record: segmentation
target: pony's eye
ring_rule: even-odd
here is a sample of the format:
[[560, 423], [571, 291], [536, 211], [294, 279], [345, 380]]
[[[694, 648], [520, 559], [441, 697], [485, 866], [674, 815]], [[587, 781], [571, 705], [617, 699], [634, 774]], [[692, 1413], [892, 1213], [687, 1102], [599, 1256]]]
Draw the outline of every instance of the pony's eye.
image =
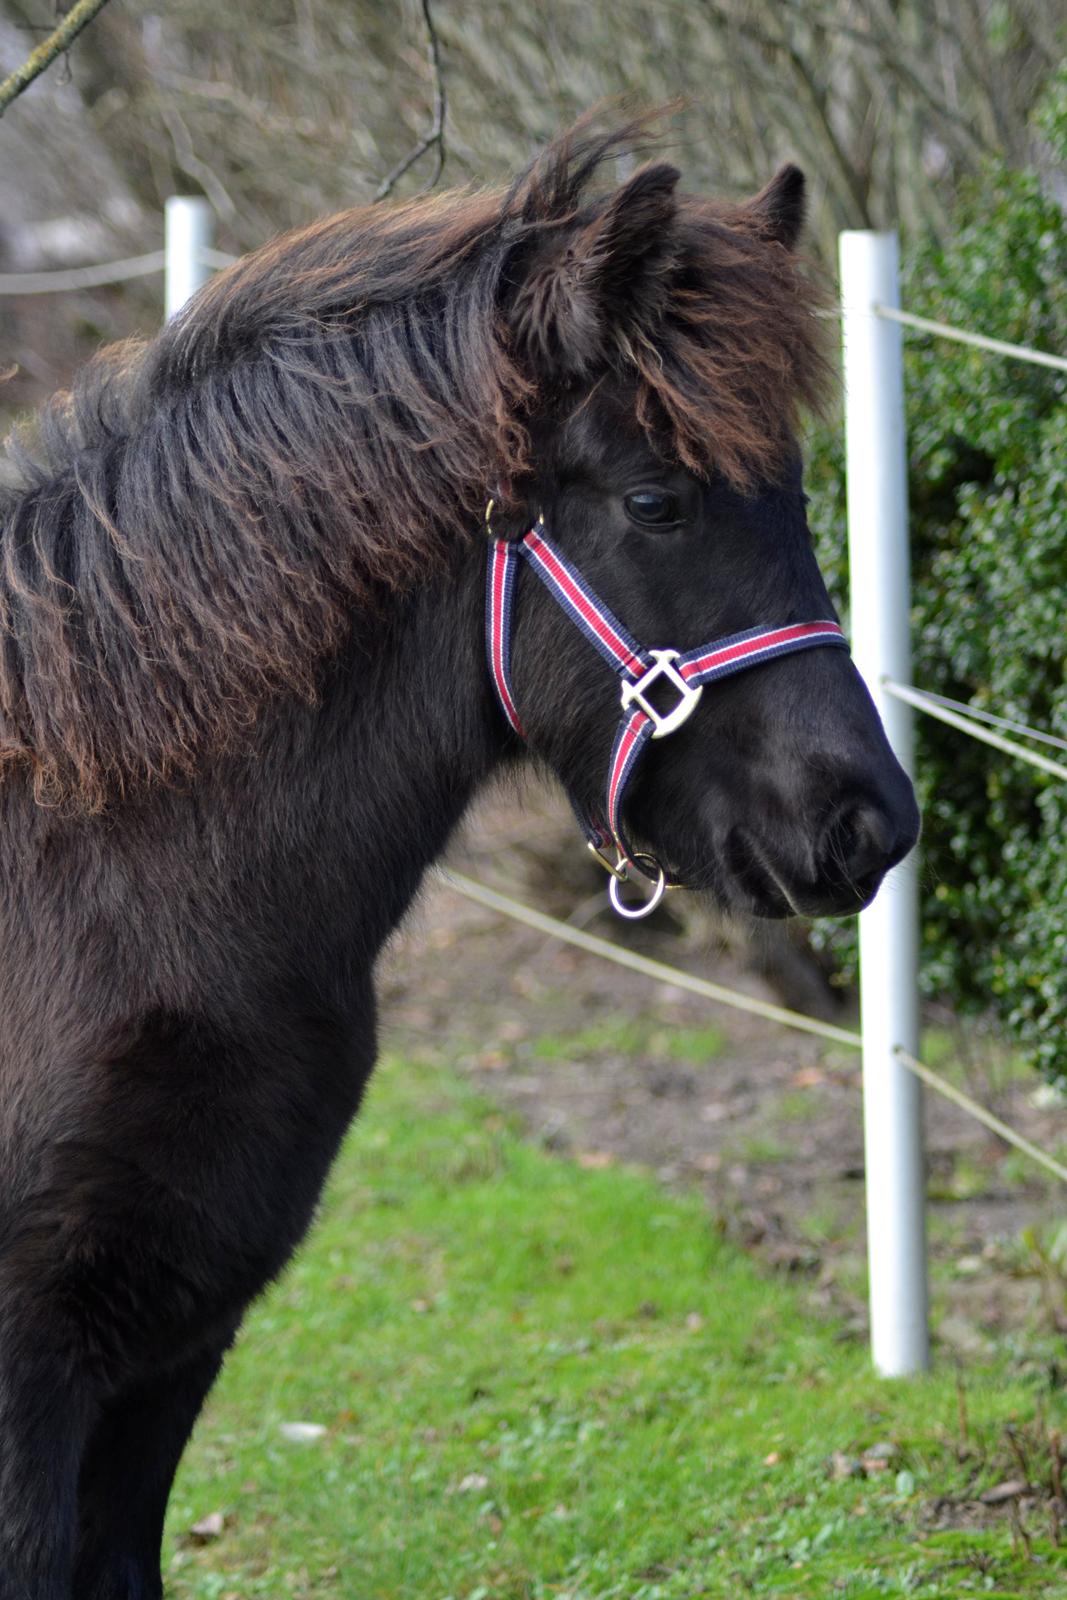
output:
[[625, 510], [632, 520], [642, 526], [655, 527], [671, 527], [680, 521], [680, 509], [677, 496], [666, 491], [644, 490], [626, 494], [623, 502]]

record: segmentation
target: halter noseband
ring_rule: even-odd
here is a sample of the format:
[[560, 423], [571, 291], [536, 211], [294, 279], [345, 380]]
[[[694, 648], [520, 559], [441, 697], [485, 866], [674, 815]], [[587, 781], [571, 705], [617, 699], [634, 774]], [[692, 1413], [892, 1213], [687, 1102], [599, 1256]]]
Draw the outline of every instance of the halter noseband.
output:
[[[521, 540], [508, 540], [491, 534], [491, 500], [485, 512], [489, 543], [487, 610], [487, 644], [490, 670], [500, 703], [512, 730], [525, 740], [512, 689], [510, 664], [511, 626], [519, 562], [525, 559], [559, 605], [621, 679], [621, 718], [611, 753], [603, 820], [570, 798], [590, 850], [612, 876], [608, 895], [617, 913], [634, 920], [648, 915], [659, 903], [667, 887], [681, 887], [652, 856], [633, 850], [623, 829], [622, 810], [625, 789], [649, 740], [668, 736], [682, 726], [695, 709], [706, 684], [786, 654], [821, 646], [849, 647], [837, 622], [822, 620], [773, 628], [757, 627], [684, 653], [671, 648], [647, 649], [639, 645], [546, 534], [542, 516]], [[649, 898], [635, 906], [622, 901], [619, 887], [634, 871], [654, 885]], [[648, 695], [654, 684], [666, 685], [678, 697], [666, 712], [659, 710]], [[609, 848], [616, 852], [614, 864], [603, 854]]]

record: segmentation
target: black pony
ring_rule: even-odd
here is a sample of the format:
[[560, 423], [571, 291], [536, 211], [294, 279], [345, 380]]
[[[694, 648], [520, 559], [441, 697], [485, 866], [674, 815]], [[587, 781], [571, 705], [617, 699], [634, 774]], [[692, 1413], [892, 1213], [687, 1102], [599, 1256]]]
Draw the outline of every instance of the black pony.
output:
[[[151, 344], [108, 351], [46, 409], [0, 504], [0, 949], [0, 1597], [4, 1600], [149, 1600], [160, 1595], [160, 1531], [176, 1462], [246, 1307], [297, 1246], [375, 1058], [373, 962], [481, 782], [530, 750], [588, 807], [597, 805], [618, 712], [618, 687], [580, 634], [531, 579], [515, 616], [514, 683], [528, 743], [510, 733], [485, 668], [483, 503], [494, 494], [496, 531], [520, 535], [542, 511], [552, 536], [640, 640], [687, 649], [728, 632], [831, 615], [806, 531], [795, 436], [797, 408], [817, 401], [824, 378], [811, 292], [794, 252], [803, 206], [801, 174], [786, 168], [756, 200], [734, 208], [676, 194], [677, 171], [657, 161], [616, 188], [591, 192], [598, 167], [633, 138], [583, 126], [555, 146], [506, 194], [463, 194], [341, 215], [276, 242], [219, 277]], [[689, 886], [762, 914], [854, 911], [916, 839], [914, 799], [846, 652], [817, 648], [712, 685], [683, 730], [650, 749], [626, 803], [628, 829]]]

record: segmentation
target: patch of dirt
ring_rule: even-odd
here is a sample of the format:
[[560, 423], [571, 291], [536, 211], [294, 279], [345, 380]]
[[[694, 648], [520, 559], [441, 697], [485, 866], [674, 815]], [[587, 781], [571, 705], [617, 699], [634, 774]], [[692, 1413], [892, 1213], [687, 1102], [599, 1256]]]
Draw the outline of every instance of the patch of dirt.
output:
[[[772, 1268], [807, 1276], [815, 1299], [841, 1313], [858, 1333], [866, 1326], [863, 1293], [863, 1149], [858, 1055], [636, 975], [474, 905], [434, 877], [384, 959], [381, 977], [383, 1045], [395, 1052], [456, 1058], [482, 1091], [520, 1118], [532, 1136], [591, 1165], [630, 1161], [652, 1169], [664, 1183], [700, 1186], [724, 1228]], [[1064, 1288], [1030, 1272], [1018, 1238], [1062, 1216], [1062, 1196], [1033, 1167], [1004, 1178], [1005, 1147], [953, 1105], [926, 1093], [930, 1234], [938, 1337], [961, 1354], [979, 1353], [1006, 1333], [1036, 1338], [1063, 1331]], [[708, 922], [699, 936], [658, 915], [647, 924], [623, 924], [604, 909], [603, 876], [589, 859], [563, 802], [538, 792], [523, 803], [497, 795], [476, 809], [450, 854], [449, 864], [525, 901], [662, 960], [753, 995], [783, 1002], [739, 952], [745, 945]], [[1039, 1145], [1052, 1150], [1063, 1136], [1064, 1114], [1034, 1078], [969, 1085], [973, 1094]], [[560, 886], [560, 863], [574, 863], [574, 886]]]

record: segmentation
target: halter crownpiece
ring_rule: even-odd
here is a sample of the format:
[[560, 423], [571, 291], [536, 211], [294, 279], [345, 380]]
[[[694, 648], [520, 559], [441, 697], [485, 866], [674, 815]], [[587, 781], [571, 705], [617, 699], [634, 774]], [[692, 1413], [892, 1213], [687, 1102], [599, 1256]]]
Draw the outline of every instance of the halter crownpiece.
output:
[[[496, 538], [491, 531], [492, 500], [485, 511], [489, 548], [487, 607], [487, 646], [490, 671], [502, 709], [513, 731], [525, 740], [511, 683], [511, 626], [520, 561], [526, 560], [559, 605], [621, 679], [621, 717], [611, 754], [602, 821], [570, 797], [590, 849], [612, 876], [608, 895], [617, 913], [632, 920], [647, 916], [659, 903], [668, 887], [681, 887], [652, 856], [633, 850], [624, 831], [622, 808], [627, 785], [649, 740], [668, 736], [683, 725], [696, 708], [706, 684], [795, 651], [824, 646], [848, 647], [841, 627], [831, 620], [753, 628], [684, 653], [672, 648], [647, 649], [639, 645], [545, 533], [543, 517], [519, 540]], [[635, 872], [654, 885], [647, 900], [633, 906], [621, 900], [620, 887]], [[678, 697], [666, 711], [659, 710], [648, 694], [655, 684], [667, 687]], [[603, 853], [615, 850], [614, 863]]]

